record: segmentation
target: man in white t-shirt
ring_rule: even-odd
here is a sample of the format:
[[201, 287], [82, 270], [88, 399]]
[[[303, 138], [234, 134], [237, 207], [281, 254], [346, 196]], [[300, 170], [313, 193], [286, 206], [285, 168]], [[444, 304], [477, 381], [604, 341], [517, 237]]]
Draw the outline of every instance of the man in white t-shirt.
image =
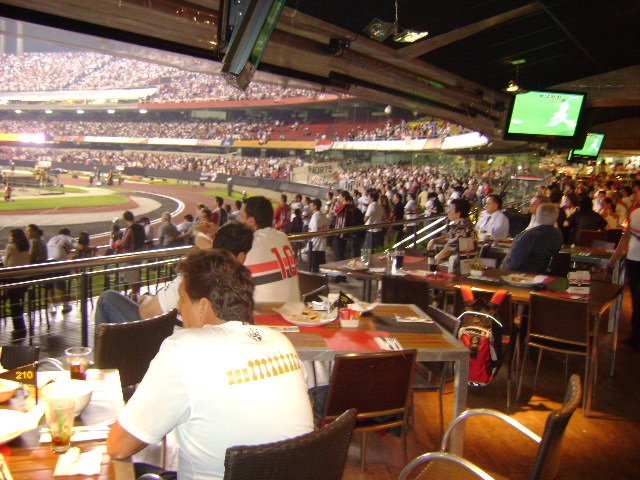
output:
[[239, 220], [250, 227], [254, 232], [253, 245], [246, 258], [245, 265], [251, 272], [256, 286], [254, 296], [255, 303], [272, 303], [294, 301], [300, 300], [299, 279], [293, 250], [286, 235], [272, 228], [274, 212], [271, 202], [263, 196], [248, 197], [243, 206]]
[[[310, 270], [313, 272], [319, 272], [319, 265], [326, 263], [326, 253], [327, 237], [316, 237], [311, 240], [310, 263]], [[322, 205], [321, 201], [318, 198], [311, 201], [310, 206], [312, 214], [309, 225], [309, 232], [317, 232], [329, 229], [329, 222], [325, 214], [321, 211]]]
[[[77, 243], [70, 235], [70, 230], [65, 227], [60, 230], [58, 234], [52, 237], [46, 244], [48, 261], [64, 261], [68, 260], [69, 253], [74, 249]], [[54, 315], [57, 311], [56, 303], [62, 303], [62, 307], [61, 311], [63, 314], [71, 311], [70, 297], [66, 281], [51, 282], [46, 287], [50, 301], [49, 313]]]
[[[313, 431], [314, 425], [303, 367], [294, 348], [284, 335], [269, 328], [253, 326], [253, 281], [247, 269], [239, 264], [230, 253], [216, 249], [191, 251], [181, 262], [179, 267], [184, 279], [180, 287], [179, 311], [186, 327], [165, 340], [133, 396], [122, 410], [107, 439], [107, 451], [115, 459], [126, 458], [150, 444], [159, 442], [174, 429], [179, 447], [177, 478], [181, 480], [218, 480], [224, 477], [224, 461], [226, 448], [237, 445], [254, 445], [280, 441]], [[145, 473], [145, 469], [138, 468], [137, 474]]]
[[631, 292], [632, 298], [632, 330], [631, 335], [626, 341], [627, 344], [635, 348], [640, 347], [640, 181], [637, 180], [633, 182], [632, 205], [628, 215], [628, 226], [609, 262], [610, 268], [614, 266], [617, 260], [626, 252], [626, 274]]
[[[382, 209], [378, 203], [379, 195], [377, 191], [373, 191], [369, 193], [370, 202], [364, 215], [365, 225], [373, 225], [382, 222], [383, 213]], [[373, 228], [367, 231], [365, 239], [364, 247], [373, 250], [383, 245], [383, 233], [381, 228]]]
[[[168, 283], [154, 295], [139, 295], [133, 299], [116, 291], [108, 290], [101, 294], [95, 307], [95, 324], [97, 333], [97, 326], [102, 323], [124, 323], [157, 316], [177, 308], [179, 288], [183, 278], [179, 274], [174, 280]], [[245, 262], [247, 254], [251, 250], [253, 239], [253, 231], [245, 225], [236, 221], [228, 222], [219, 229], [213, 243], [213, 247], [230, 251], [241, 264]]]
[[491, 194], [486, 197], [485, 204], [485, 209], [476, 224], [476, 230], [479, 234], [490, 235], [491, 239], [497, 240], [507, 238], [509, 233], [509, 221], [507, 217], [502, 211], [502, 198], [496, 194]]

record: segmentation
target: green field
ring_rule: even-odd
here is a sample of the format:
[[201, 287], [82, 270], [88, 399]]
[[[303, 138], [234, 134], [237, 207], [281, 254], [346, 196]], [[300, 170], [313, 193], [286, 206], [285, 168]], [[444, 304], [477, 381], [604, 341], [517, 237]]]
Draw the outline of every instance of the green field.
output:
[[88, 190], [83, 188], [71, 186], [64, 186], [63, 189], [65, 193], [75, 193], [73, 194], [80, 193], [88, 193]]
[[43, 209], [51, 209], [81, 207], [93, 207], [117, 205], [123, 204], [129, 202], [123, 195], [114, 194], [109, 195], [89, 196], [80, 198], [66, 197], [61, 196], [23, 199], [17, 199], [11, 202], [4, 202], [0, 203], [0, 211], [36, 210]]

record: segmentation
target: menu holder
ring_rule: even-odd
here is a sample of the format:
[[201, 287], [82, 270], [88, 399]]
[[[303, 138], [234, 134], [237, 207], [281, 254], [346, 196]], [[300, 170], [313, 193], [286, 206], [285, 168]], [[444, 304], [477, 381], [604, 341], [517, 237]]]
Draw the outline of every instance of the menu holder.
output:
[[569, 286], [566, 292], [573, 294], [581, 294], [583, 295], [590, 294], [590, 286], [591, 276], [589, 271], [577, 271], [573, 272], [569, 272], [568, 277]]

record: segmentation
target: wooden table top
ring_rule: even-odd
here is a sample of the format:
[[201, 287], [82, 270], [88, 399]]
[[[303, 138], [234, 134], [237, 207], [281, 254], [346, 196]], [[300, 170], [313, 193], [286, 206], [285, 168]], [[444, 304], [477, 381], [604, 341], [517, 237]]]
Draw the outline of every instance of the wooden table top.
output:
[[[40, 444], [39, 439], [40, 435], [39, 428], [25, 433], [5, 445], [0, 445], [0, 451], [3, 455], [14, 480], [27, 480], [52, 479], [59, 456], [51, 452], [49, 444]], [[114, 419], [123, 403], [118, 370], [88, 370], [88, 380], [94, 382], [94, 392], [90, 403], [82, 414], [76, 418], [75, 425], [91, 425], [102, 421]], [[83, 475], [67, 476], [63, 478], [74, 479], [105, 479], [128, 480], [134, 478], [132, 464], [124, 462], [114, 462], [105, 452], [102, 456], [100, 474], [91, 476]], [[26, 409], [35, 402], [33, 393], [26, 400], [15, 398], [8, 403], [0, 405], [0, 408]], [[106, 445], [106, 440], [91, 440], [93, 441], [72, 442], [72, 446], [79, 447], [83, 453]], [[60, 372], [38, 372], [38, 384], [45, 383], [40, 379], [43, 373], [47, 377]], [[46, 426], [44, 416], [39, 426]]]
[[[484, 275], [488, 280], [478, 280], [465, 275], [444, 274], [435, 276], [427, 275], [422, 275], [428, 268], [426, 258], [406, 257], [403, 268], [406, 273], [405, 278], [428, 284], [432, 288], [448, 291], [454, 291], [459, 285], [466, 285], [488, 291], [495, 291], [499, 289], [505, 289], [511, 293], [513, 301], [517, 303], [528, 303], [531, 293], [536, 290], [529, 287], [519, 287], [506, 284], [500, 280], [502, 276], [515, 273], [499, 269], [491, 269], [485, 270]], [[601, 314], [618, 295], [622, 290], [622, 286], [608, 282], [592, 281], [590, 295], [584, 297], [589, 301], [591, 313], [595, 315]], [[328, 263], [320, 266], [321, 270], [339, 271], [364, 280], [379, 280], [386, 276], [393, 277], [389, 273], [353, 270], [347, 267], [347, 263], [354, 259], [349, 259], [341, 261]], [[548, 289], [539, 292], [565, 292], [568, 285], [567, 279], [563, 277], [553, 277], [553, 281], [546, 285]], [[381, 254], [373, 254], [370, 268], [383, 268], [386, 264], [386, 257]], [[412, 272], [422, 274], [416, 276]]]
[[[357, 328], [342, 328], [338, 320], [327, 325], [316, 327], [301, 327], [299, 332], [284, 334], [289, 338], [302, 360], [332, 360], [335, 355], [355, 352], [380, 351], [372, 339], [378, 332], [382, 336], [392, 335], [405, 349], [418, 349], [418, 360], [454, 360], [468, 355], [468, 350], [460, 345], [454, 337], [440, 328], [438, 333], [426, 333], [386, 332], [383, 327], [376, 324], [376, 318], [400, 316], [410, 317], [415, 316], [426, 317], [425, 313], [414, 305], [396, 304], [382, 304], [377, 306], [368, 314], [363, 314]], [[263, 304], [256, 306], [256, 323], [260, 325], [278, 324], [288, 325], [273, 309], [281, 304]]]

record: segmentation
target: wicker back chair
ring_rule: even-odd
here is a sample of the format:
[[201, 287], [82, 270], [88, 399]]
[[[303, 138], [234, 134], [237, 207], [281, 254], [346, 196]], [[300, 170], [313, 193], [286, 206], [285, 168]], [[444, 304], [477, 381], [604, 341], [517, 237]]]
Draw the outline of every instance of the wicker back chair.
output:
[[403, 470], [399, 476], [399, 480], [431, 478], [464, 480], [481, 478], [487, 480], [494, 478], [472, 462], [446, 451], [449, 435], [459, 423], [471, 417], [481, 415], [488, 415], [504, 421], [538, 444], [538, 450], [529, 476], [529, 480], [552, 480], [557, 477], [561, 456], [561, 447], [563, 436], [569, 421], [580, 403], [582, 396], [581, 381], [579, 375], [572, 375], [568, 384], [563, 404], [559, 409], [550, 413], [547, 419], [543, 436], [540, 437], [516, 420], [496, 410], [484, 409], [467, 410], [455, 419], [448, 427], [442, 441], [440, 451], [423, 454], [411, 461]]
[[226, 450], [224, 480], [296, 480], [300, 479], [311, 480], [340, 480], [342, 477], [352, 433], [356, 420], [356, 409], [350, 409], [326, 426], [320, 429], [298, 437], [264, 445], [231, 447]]
[[176, 309], [162, 315], [148, 319], [125, 323], [115, 324], [99, 324], [96, 337], [95, 360], [95, 368], [118, 368], [122, 387], [128, 387], [139, 383], [145, 375], [151, 361], [158, 352], [162, 341], [172, 334], [177, 314]]
[[40, 348], [39, 346], [5, 345], [7, 346], [1, 346], [0, 363], [4, 368], [10, 370], [34, 363], [38, 361]]
[[335, 357], [335, 363], [331, 376], [322, 423], [331, 422], [347, 409], [354, 408], [358, 411], [357, 421], [354, 431], [362, 434], [361, 461], [361, 469], [363, 471], [366, 451], [366, 432], [377, 431], [393, 427], [401, 427], [403, 451], [406, 461], [406, 433], [411, 401], [411, 389], [417, 352], [413, 349], [407, 350], [371, 353], [339, 355]]

